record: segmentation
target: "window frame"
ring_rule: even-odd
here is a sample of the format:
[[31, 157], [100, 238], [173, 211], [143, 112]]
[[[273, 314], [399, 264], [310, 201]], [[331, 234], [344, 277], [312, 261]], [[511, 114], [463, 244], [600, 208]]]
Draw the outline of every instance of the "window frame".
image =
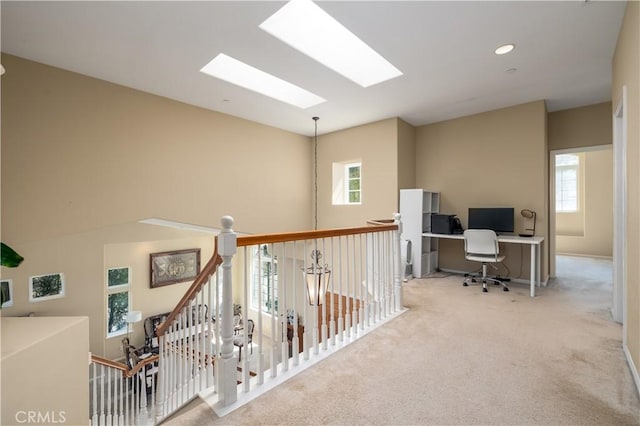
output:
[[[273, 310], [274, 314], [278, 312], [278, 258], [271, 253], [273, 249], [273, 244], [262, 244], [258, 246], [258, 252], [253, 254], [251, 273], [251, 298], [250, 303], [251, 309], [266, 315], [271, 315], [271, 294], [273, 294], [274, 305]], [[266, 275], [263, 274], [264, 271], [263, 266], [266, 266]], [[261, 254], [264, 248], [266, 255]], [[268, 278], [273, 276], [273, 282]]]
[[[358, 205], [362, 204], [362, 162], [352, 162], [350, 163], [344, 164], [344, 186], [345, 184], [344, 192], [345, 196], [344, 200], [344, 204], [351, 205]], [[350, 172], [352, 168], [358, 168], [358, 178], [351, 178]], [[351, 182], [357, 182], [358, 189], [355, 190], [351, 189]], [[351, 194], [358, 194], [358, 201], [351, 201]]]
[[[105, 308], [106, 332], [106, 338], [111, 338], [121, 336], [128, 332], [128, 324], [126, 320], [131, 307], [131, 268], [127, 266], [111, 268], [107, 269], [105, 284], [106, 284], [106, 304]], [[111, 317], [110, 306], [110, 297], [116, 295], [126, 293], [126, 298], [127, 304], [122, 316], [124, 326], [114, 331], [110, 331], [110, 321]], [[126, 282], [117, 281], [117, 282], [111, 285], [111, 271], [123, 270], [127, 269], [127, 278]]]
[[[580, 210], [580, 182], [581, 178], [580, 173], [580, 168], [581, 164], [579, 155], [570, 153], [568, 154], [560, 154], [556, 155], [555, 172], [555, 213], [578, 213]], [[575, 173], [575, 181], [572, 188], [567, 189], [562, 187], [570, 180], [562, 177], [571, 172]], [[575, 158], [575, 164], [558, 164], [558, 159], [563, 156]], [[573, 207], [565, 206], [572, 202], [573, 201], [564, 195], [571, 192], [575, 193], [575, 203]]]
[[[334, 162], [332, 168], [332, 205], [362, 205], [363, 194], [362, 181], [363, 183], [362, 174], [363, 168], [361, 160], [348, 160], [350, 161]], [[359, 176], [356, 178], [350, 178], [350, 170], [357, 166]], [[350, 201], [350, 194], [357, 194], [358, 201]], [[357, 182], [357, 189], [351, 189], [350, 184], [353, 182]]]

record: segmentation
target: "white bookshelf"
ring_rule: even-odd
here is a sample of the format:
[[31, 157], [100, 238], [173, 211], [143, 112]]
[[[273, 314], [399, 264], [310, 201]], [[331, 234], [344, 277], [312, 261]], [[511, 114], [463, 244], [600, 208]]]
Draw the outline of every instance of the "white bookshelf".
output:
[[[412, 265], [414, 277], [423, 277], [434, 271], [438, 263], [438, 239], [422, 236], [423, 233], [431, 232], [431, 214], [439, 213], [440, 203], [440, 193], [421, 189], [402, 189], [400, 193], [400, 212], [403, 225], [403, 232], [402, 239], [411, 241], [412, 249]], [[402, 243], [402, 255], [403, 265], [406, 264], [406, 243]]]

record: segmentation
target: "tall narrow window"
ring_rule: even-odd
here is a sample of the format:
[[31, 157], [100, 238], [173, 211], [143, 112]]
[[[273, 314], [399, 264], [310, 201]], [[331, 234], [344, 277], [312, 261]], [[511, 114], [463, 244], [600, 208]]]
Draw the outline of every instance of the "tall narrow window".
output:
[[107, 274], [107, 337], [114, 337], [126, 333], [128, 325], [126, 320], [130, 305], [129, 301], [130, 291], [130, 268], [126, 267], [108, 269]]
[[271, 311], [277, 312], [278, 306], [278, 301], [277, 296], [278, 292], [277, 265], [277, 257], [270, 255], [268, 244], [260, 245], [258, 252], [254, 253], [253, 268], [252, 291], [251, 305], [253, 309], [260, 310], [266, 313], [271, 313]]
[[333, 163], [333, 192], [332, 201], [334, 205], [362, 204], [362, 163], [358, 161], [356, 162], [350, 162]]
[[579, 204], [578, 194], [579, 170], [579, 156], [574, 154], [561, 154], [556, 156], [556, 212], [577, 212]]

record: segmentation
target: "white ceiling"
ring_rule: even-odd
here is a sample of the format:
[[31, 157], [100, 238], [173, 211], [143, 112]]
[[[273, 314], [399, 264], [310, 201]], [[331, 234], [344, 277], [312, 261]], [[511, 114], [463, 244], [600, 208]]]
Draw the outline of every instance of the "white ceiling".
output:
[[[198, 106], [306, 135], [313, 134], [313, 116], [320, 116], [317, 131], [321, 134], [396, 116], [415, 126], [543, 99], [551, 112], [610, 100], [611, 64], [626, 2], [600, 1], [491, 2], [435, 1], [318, 1], [320, 6], [401, 70], [404, 76], [364, 89], [258, 29], [258, 25], [282, 6], [284, 1], [227, 1], [57, 2], [1, 1], [1, 47], [4, 52]], [[202, 74], [198, 70], [221, 52], [289, 81], [327, 99], [326, 103], [302, 110]], [[505, 42], [517, 44], [511, 55], [495, 56], [494, 49]]]

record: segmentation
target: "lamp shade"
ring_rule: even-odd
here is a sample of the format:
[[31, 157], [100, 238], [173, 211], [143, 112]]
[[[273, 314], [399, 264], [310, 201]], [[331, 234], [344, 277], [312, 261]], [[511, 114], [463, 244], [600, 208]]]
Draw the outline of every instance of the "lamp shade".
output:
[[330, 277], [331, 272], [327, 265], [320, 265], [319, 261], [322, 256], [319, 250], [314, 250], [311, 254], [312, 259], [314, 259], [315, 263], [303, 270], [305, 276], [305, 280], [310, 306], [321, 306], [325, 297], [326, 291]]
[[140, 311], [129, 311], [127, 315], [127, 323], [134, 323], [138, 322], [142, 320], [142, 312]]

